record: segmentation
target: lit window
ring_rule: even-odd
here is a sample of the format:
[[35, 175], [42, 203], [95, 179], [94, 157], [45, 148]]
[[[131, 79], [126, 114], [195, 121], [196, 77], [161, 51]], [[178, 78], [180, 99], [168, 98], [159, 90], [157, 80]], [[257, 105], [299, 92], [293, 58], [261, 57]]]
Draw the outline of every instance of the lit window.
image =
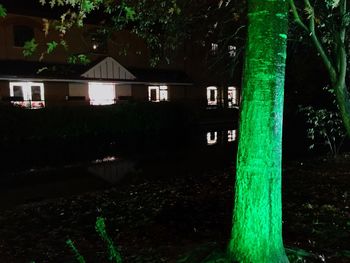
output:
[[107, 51], [107, 42], [104, 38], [100, 37], [92, 37], [91, 40], [92, 47], [92, 51], [96, 53], [100, 53], [105, 54]]
[[211, 43], [211, 53], [212, 55], [216, 55], [218, 52], [218, 44], [216, 43]]
[[213, 145], [217, 143], [217, 132], [208, 132], [207, 135], [207, 145]]
[[207, 102], [209, 106], [216, 106], [218, 102], [217, 98], [218, 94], [217, 87], [213, 86], [209, 86], [211, 87], [207, 87]]
[[26, 42], [32, 40], [34, 37], [34, 32], [33, 28], [27, 26], [21, 25], [16, 25], [14, 26], [13, 27], [13, 42], [15, 47], [23, 47], [25, 43]]
[[148, 90], [149, 101], [154, 102], [164, 101], [168, 101], [168, 87], [166, 86], [150, 86], [149, 85]]
[[236, 141], [237, 134], [237, 130], [228, 130], [227, 133], [228, 137], [226, 138], [228, 138], [228, 142], [231, 142]]
[[115, 97], [116, 99], [115, 90], [115, 85], [111, 83], [98, 83], [90, 82], [89, 85], [89, 93], [90, 105], [110, 105], [115, 103]]
[[13, 105], [21, 107], [37, 109], [35, 108], [41, 108], [45, 107], [44, 92], [44, 84], [42, 83], [30, 82], [10, 82], [10, 99]]
[[236, 56], [236, 46], [232, 45], [229, 45], [228, 48], [228, 52], [230, 57], [232, 57]]
[[238, 103], [237, 88], [232, 86], [230, 87], [228, 87], [228, 107], [231, 108], [238, 105]]

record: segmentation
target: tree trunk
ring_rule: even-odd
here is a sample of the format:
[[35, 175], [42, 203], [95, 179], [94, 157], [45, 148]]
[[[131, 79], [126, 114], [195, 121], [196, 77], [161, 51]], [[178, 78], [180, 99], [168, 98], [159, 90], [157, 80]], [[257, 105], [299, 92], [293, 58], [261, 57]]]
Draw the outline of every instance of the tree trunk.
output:
[[[338, 49], [337, 60], [337, 74], [333, 74], [336, 76], [330, 76], [332, 84], [334, 88], [335, 93], [341, 116], [348, 136], [350, 136], [350, 98], [349, 93], [346, 86], [346, 77], [348, 61], [347, 62], [346, 43], [345, 44], [346, 36], [346, 32], [345, 21], [341, 20], [342, 25], [338, 35], [336, 35], [337, 51]], [[344, 0], [340, 2], [340, 15], [345, 19], [344, 17], [346, 13], [346, 1]]]
[[230, 262], [261, 263], [288, 262], [284, 249], [282, 240], [281, 175], [282, 129], [284, 84], [288, 11], [287, 1], [281, 0], [249, 0], [248, 5], [248, 14], [249, 22], [244, 74], [243, 79], [243, 88], [241, 114], [240, 118], [239, 139], [233, 220], [232, 234], [228, 250]]
[[338, 83], [334, 85], [334, 88], [336, 97], [340, 112], [342, 120], [348, 136], [350, 136], [350, 99], [348, 91], [346, 86], [345, 81], [344, 82]]

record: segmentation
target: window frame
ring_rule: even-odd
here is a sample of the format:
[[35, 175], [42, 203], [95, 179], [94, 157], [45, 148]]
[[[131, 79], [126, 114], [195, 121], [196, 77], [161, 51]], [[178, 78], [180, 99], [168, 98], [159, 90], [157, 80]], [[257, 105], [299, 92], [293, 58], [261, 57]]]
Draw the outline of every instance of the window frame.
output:
[[[18, 81], [10, 81], [9, 84], [10, 93], [10, 97], [11, 103], [15, 106], [34, 109], [43, 108], [45, 107], [45, 96], [44, 83], [42, 82], [19, 81]], [[15, 96], [15, 92], [14, 87], [21, 87], [22, 91], [22, 95], [23, 95], [21, 100], [11, 100], [11, 98], [17, 98], [17, 96]], [[39, 87], [40, 91], [40, 99], [38, 100], [33, 100], [33, 92], [32, 88], [34, 87]]]
[[[116, 90], [115, 83], [93, 82], [89, 82], [88, 85], [88, 95], [89, 101], [91, 106], [96, 106], [111, 105], [116, 104]], [[91, 98], [94, 97], [93, 93], [99, 93], [94, 89], [100, 89], [106, 87], [108, 86], [112, 89], [109, 91], [107, 91], [108, 94], [111, 90], [113, 94], [112, 98]]]
[[[228, 108], [234, 108], [238, 106], [238, 91], [237, 87], [233, 86], [229, 86], [227, 89]], [[232, 95], [229, 94], [231, 93]]]
[[[206, 92], [207, 104], [209, 106], [218, 106], [219, 101], [218, 100], [218, 87], [216, 86], [209, 86], [206, 88]], [[211, 100], [211, 92], [214, 91], [214, 100]]]
[[[169, 87], [166, 85], [152, 85], [148, 86], [148, 101], [151, 102], [162, 102], [169, 101]], [[155, 90], [156, 92], [156, 98], [154, 101], [152, 98], [152, 90]]]

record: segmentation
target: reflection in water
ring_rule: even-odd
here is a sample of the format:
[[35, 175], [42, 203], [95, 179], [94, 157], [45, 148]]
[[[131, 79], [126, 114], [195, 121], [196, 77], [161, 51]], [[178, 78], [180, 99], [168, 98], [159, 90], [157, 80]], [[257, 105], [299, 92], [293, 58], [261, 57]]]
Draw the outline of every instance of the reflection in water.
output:
[[106, 157], [101, 160], [97, 160], [93, 162], [93, 163], [88, 169], [89, 172], [101, 178], [110, 183], [114, 184], [118, 182], [126, 176], [135, 172], [134, 162], [113, 157]]
[[118, 158], [114, 156], [108, 156], [102, 159], [97, 159], [94, 161], [92, 162], [95, 163], [103, 163], [116, 161]]
[[217, 132], [208, 132], [207, 135], [207, 144], [209, 145], [213, 145], [217, 143]]
[[227, 133], [228, 138], [227, 141], [230, 142], [236, 141], [237, 134], [237, 130], [228, 130]]
[[228, 131], [212, 132], [207, 132], [207, 145], [224, 144], [228, 142], [233, 142], [237, 140], [237, 130], [226, 130]]

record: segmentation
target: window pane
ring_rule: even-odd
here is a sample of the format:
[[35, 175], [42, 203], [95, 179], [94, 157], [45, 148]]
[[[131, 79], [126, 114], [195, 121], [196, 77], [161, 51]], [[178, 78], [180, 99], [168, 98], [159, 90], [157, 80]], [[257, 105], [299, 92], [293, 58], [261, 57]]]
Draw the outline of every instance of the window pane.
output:
[[207, 87], [207, 101], [209, 106], [213, 106], [217, 105], [217, 96], [218, 92], [217, 91], [217, 87], [213, 86], [209, 86], [211, 87]]
[[157, 101], [157, 93], [156, 89], [152, 89], [150, 92], [150, 100], [153, 101]]
[[238, 104], [237, 91], [236, 87], [228, 87], [228, 106], [231, 107], [232, 107]]
[[[161, 91], [159, 86], [150, 86], [149, 85], [148, 90], [149, 101], [155, 102], [159, 102], [161, 96], [164, 96], [163, 91], [162, 89]], [[163, 94], [160, 94], [161, 93]]]
[[25, 43], [26, 42], [32, 40], [34, 37], [34, 33], [33, 29], [27, 26], [15, 26], [13, 27], [14, 45], [16, 47], [23, 47]]
[[168, 99], [168, 87], [166, 86], [160, 86], [160, 101], [167, 101]]
[[23, 90], [21, 86], [13, 86], [13, 96], [18, 98], [22, 98], [23, 100]]
[[215, 90], [210, 90], [210, 99], [208, 99], [212, 102], [215, 101]]
[[100, 83], [89, 83], [89, 92], [90, 104], [93, 105], [110, 105], [115, 103], [115, 88], [114, 84]]
[[39, 86], [33, 86], [31, 87], [32, 97], [32, 101], [40, 101], [41, 99], [41, 87]]
[[15, 105], [20, 107], [36, 109], [45, 107], [44, 94], [44, 83], [36, 82], [10, 82], [10, 96], [12, 97], [13, 105]]

